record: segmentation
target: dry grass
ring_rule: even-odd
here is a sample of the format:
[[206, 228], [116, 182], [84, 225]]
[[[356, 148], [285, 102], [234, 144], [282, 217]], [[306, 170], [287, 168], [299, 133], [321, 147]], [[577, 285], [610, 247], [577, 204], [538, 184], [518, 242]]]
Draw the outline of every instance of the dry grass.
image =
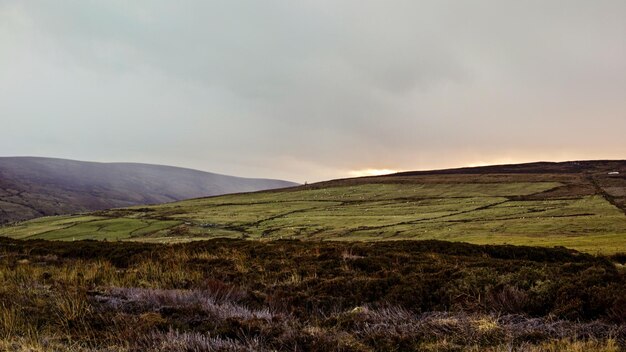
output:
[[608, 260], [560, 249], [555, 250], [506, 247], [486, 247], [438, 242], [344, 243], [213, 241], [182, 245], [77, 242], [71, 243], [3, 241], [0, 245], [0, 351], [126, 351], [567, 351], [617, 351], [626, 347], [625, 307], [620, 299], [626, 286], [625, 273]]

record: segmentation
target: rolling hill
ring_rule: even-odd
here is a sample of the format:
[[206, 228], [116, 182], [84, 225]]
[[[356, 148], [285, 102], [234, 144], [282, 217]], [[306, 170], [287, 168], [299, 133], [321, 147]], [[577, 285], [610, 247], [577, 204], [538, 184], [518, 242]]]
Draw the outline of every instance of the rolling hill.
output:
[[163, 203], [192, 198], [232, 193], [246, 192], [294, 186], [291, 182], [267, 179], [252, 179], [229, 176], [176, 167], [130, 163], [100, 163], [48, 158], [28, 157], [0, 157], [0, 223], [19, 221], [37, 217], [72, 213], [138, 205]]
[[404, 173], [382, 176], [335, 180], [287, 189], [195, 199], [165, 204], [99, 211], [87, 214], [41, 218], [22, 223], [16, 226], [0, 228], [0, 235], [21, 239], [36, 238], [58, 240], [96, 239], [159, 242], [174, 242], [223, 237], [253, 239], [358, 240], [366, 241], [422, 239], [433, 239], [484, 244], [516, 244], [546, 246], [564, 246], [584, 251], [610, 253], [626, 251], [626, 161], [581, 161], [561, 163], [538, 163]]

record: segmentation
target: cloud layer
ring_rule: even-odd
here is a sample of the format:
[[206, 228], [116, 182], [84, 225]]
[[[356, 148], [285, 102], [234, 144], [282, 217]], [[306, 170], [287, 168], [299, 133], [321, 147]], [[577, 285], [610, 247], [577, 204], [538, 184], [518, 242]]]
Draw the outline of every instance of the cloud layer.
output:
[[42, 155], [106, 161], [138, 161], [179, 165], [245, 176], [282, 177], [302, 182], [350, 175], [357, 169], [421, 169], [494, 162], [626, 157], [626, 26], [624, 1], [378, 1], [370, 0], [338, 1], [42, 1], [14, 2], [0, 0], [0, 152], [5, 155]]

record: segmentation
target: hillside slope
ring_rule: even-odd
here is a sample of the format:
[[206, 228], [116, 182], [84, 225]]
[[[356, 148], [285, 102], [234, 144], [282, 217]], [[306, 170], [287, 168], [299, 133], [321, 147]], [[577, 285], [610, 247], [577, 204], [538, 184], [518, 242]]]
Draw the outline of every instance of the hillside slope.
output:
[[96, 212], [87, 215], [41, 218], [11, 227], [0, 228], [0, 234], [18, 239], [37, 238], [60, 240], [94, 239], [172, 242], [222, 237], [256, 239], [358, 240], [364, 241], [430, 239], [496, 244], [500, 243], [547, 246], [564, 246], [590, 252], [626, 252], [626, 161], [606, 161], [524, 165], [414, 173], [337, 180], [282, 190], [204, 198], [151, 206], [135, 207]]
[[193, 198], [231, 193], [246, 192], [293, 186], [297, 184], [278, 180], [241, 178], [176, 167], [129, 163], [99, 163], [47, 158], [25, 157], [0, 158], [0, 223], [29, 219], [41, 216], [63, 214], [145, 204], [155, 204]]

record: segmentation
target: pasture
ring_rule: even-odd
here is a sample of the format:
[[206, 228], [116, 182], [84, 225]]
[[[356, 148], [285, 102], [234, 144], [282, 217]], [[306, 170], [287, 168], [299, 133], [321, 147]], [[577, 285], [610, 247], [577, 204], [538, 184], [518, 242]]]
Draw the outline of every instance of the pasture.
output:
[[45, 239], [69, 241], [87, 239], [113, 241], [176, 242], [218, 238], [231, 238], [264, 240], [287, 239], [350, 241], [422, 240], [433, 239], [481, 244], [505, 244], [547, 246], [562, 246], [592, 253], [626, 252], [626, 217], [623, 210], [610, 203], [603, 195], [589, 190], [563, 193], [578, 185], [569, 178], [547, 178], [543, 181], [532, 178], [532, 182], [509, 179], [492, 182], [468, 182], [469, 178], [443, 179], [439, 182], [423, 177], [406, 182], [362, 182], [350, 184], [332, 184], [321, 187], [302, 187], [288, 190], [240, 194], [189, 200], [152, 206], [134, 207], [74, 215], [41, 218], [0, 228], [0, 235], [18, 239]]

